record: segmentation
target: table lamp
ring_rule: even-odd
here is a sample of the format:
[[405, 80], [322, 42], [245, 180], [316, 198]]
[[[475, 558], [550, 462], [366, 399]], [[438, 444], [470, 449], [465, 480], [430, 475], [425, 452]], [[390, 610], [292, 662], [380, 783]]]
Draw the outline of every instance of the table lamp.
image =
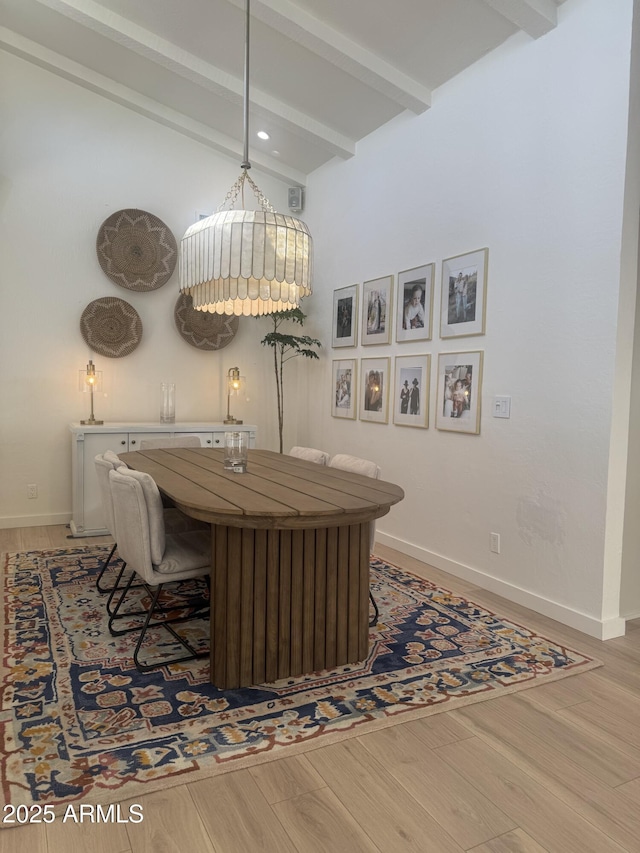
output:
[[79, 379], [80, 389], [84, 392], [90, 391], [90, 418], [79, 422], [84, 425], [100, 425], [105, 422], [102, 420], [97, 420], [94, 415], [94, 390], [102, 390], [102, 371], [96, 371], [95, 366], [90, 359], [85, 370], [79, 370]]
[[223, 423], [226, 424], [243, 424], [242, 420], [237, 419], [230, 414], [230, 399], [232, 395], [238, 395], [244, 383], [244, 377], [240, 377], [240, 372], [238, 367], [233, 367], [228, 370], [227, 389], [227, 416]]

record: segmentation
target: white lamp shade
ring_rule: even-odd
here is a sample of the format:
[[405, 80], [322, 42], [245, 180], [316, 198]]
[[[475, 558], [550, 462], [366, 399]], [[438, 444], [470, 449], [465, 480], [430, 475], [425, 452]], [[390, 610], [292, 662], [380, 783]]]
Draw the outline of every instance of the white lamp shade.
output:
[[194, 309], [220, 314], [254, 316], [297, 308], [301, 298], [310, 294], [313, 269], [313, 245], [307, 224], [294, 217], [265, 210], [252, 211], [231, 209], [219, 212], [192, 225], [186, 232], [180, 244], [179, 270], [180, 290], [192, 296]]

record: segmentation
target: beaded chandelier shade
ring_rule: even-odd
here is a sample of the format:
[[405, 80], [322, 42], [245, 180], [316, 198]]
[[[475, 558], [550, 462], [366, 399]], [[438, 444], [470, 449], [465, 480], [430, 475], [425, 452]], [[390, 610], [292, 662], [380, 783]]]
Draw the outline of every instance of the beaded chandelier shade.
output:
[[[249, 0], [246, 0], [245, 74], [244, 83], [244, 156], [241, 174], [216, 213], [188, 227], [180, 244], [179, 275], [181, 292], [192, 295], [194, 309], [218, 314], [255, 316], [298, 308], [300, 299], [312, 293], [313, 243], [307, 225], [295, 217], [278, 213], [248, 175], [249, 163], [248, 154]], [[245, 182], [253, 190], [261, 209], [257, 210], [235, 209], [234, 205], [240, 193], [243, 205]]]

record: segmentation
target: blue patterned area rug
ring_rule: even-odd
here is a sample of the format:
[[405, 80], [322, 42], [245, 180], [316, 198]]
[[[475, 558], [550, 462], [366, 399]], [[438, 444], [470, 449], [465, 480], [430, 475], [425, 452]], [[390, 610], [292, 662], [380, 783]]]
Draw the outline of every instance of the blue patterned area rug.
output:
[[[380, 610], [380, 621], [371, 631], [370, 654], [363, 663], [240, 690], [222, 691], [209, 684], [207, 659], [139, 675], [132, 662], [134, 634], [111, 638], [105, 620], [105, 598], [95, 591], [95, 577], [109, 549], [101, 546], [84, 546], [61, 550], [44, 550], [5, 555], [3, 586], [4, 633], [0, 725], [2, 790], [5, 804], [52, 804], [57, 808], [76, 801], [108, 804], [181, 783], [304, 751], [383, 727], [547, 682], [600, 665], [593, 659], [548, 640], [413, 575], [373, 558], [371, 565], [372, 585]], [[208, 622], [188, 628], [193, 639], [207, 642]], [[151, 639], [160, 649], [166, 631]], [[203, 592], [189, 587], [184, 594]]]

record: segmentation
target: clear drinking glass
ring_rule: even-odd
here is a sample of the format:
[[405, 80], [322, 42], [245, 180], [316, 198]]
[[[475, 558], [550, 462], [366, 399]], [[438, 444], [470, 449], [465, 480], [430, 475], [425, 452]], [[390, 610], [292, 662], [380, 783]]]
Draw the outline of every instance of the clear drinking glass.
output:
[[235, 473], [244, 473], [247, 469], [248, 445], [248, 434], [244, 431], [230, 431], [225, 433], [224, 458], [224, 468]]
[[161, 400], [160, 419], [161, 423], [175, 423], [175, 384], [173, 383], [161, 382]]

